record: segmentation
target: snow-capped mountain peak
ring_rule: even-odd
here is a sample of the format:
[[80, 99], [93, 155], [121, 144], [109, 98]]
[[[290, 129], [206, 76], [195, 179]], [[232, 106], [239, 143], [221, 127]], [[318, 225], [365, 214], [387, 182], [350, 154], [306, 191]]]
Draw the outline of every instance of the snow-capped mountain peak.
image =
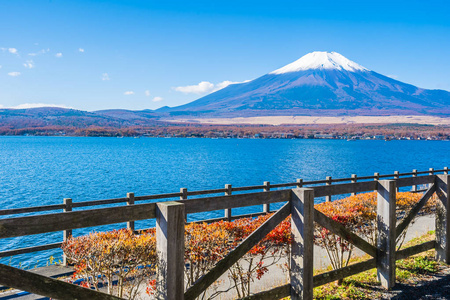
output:
[[317, 51], [306, 54], [302, 57], [294, 62], [287, 65], [268, 74], [281, 74], [293, 72], [304, 71], [310, 69], [333, 69], [351, 71], [353, 72], [358, 71], [367, 71], [369, 70], [360, 65], [350, 60], [338, 53], [334, 52], [326, 52]]

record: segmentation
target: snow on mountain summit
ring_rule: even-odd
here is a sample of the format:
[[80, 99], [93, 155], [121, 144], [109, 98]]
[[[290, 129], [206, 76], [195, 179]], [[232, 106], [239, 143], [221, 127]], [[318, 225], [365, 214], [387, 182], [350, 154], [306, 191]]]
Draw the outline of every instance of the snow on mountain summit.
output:
[[306, 54], [302, 57], [294, 62], [287, 65], [268, 74], [281, 74], [293, 72], [304, 71], [310, 69], [332, 69], [352, 71], [367, 71], [369, 70], [360, 65], [350, 60], [338, 53], [334, 52], [324, 52], [317, 51]]

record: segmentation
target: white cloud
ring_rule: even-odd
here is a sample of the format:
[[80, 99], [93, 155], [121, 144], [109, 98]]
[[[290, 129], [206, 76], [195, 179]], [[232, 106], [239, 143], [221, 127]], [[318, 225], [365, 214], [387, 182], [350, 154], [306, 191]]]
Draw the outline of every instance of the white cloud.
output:
[[28, 53], [29, 56], [36, 56], [44, 54], [50, 51], [50, 49], [48, 48], [46, 49], [41, 49], [40, 51], [33, 53]]
[[17, 77], [17, 76], [21, 75], [21, 72], [9, 72], [8, 75], [13, 77]]
[[26, 109], [31, 108], [48, 107], [54, 107], [67, 108], [72, 109], [72, 107], [70, 107], [60, 104], [55, 104], [37, 103], [26, 103], [11, 107], [7, 107], [7, 108], [16, 109]]
[[[150, 91], [148, 90], [145, 91], [145, 96], [149, 97], [150, 95]], [[0, 65], [0, 67], [1, 67], [1, 66]]]
[[159, 96], [155, 97], [151, 100], [154, 102], [159, 102], [163, 100], [163, 98], [161, 97], [157, 97]]
[[206, 94], [211, 93], [224, 88], [231, 84], [234, 84], [247, 82], [250, 80], [245, 80], [247, 81], [239, 82], [225, 81], [215, 84], [212, 83], [207, 81], [203, 81], [196, 85], [173, 87], [174, 90], [180, 92], [187, 94]]
[[127, 91], [123, 93], [125, 94], [123, 95], [134, 95], [134, 91]]
[[106, 81], [110, 80], [108, 73], [102, 73], [102, 75], [101, 80]]
[[34, 64], [33, 60], [27, 60], [26, 63], [23, 64], [25, 68], [34, 68], [35, 65]]
[[86, 52], [85, 51], [83, 48], [79, 48], [78, 51], [82, 53]]
[[8, 51], [9, 53], [18, 55], [18, 50], [15, 48], [8, 48]]
[[63, 54], [59, 52], [60, 53], [56, 53], [55, 56], [55, 57], [60, 58], [64, 55]]

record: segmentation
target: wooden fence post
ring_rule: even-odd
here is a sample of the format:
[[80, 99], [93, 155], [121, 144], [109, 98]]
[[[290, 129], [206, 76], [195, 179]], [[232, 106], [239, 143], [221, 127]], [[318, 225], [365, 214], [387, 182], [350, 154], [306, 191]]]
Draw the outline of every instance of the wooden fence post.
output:
[[450, 261], [450, 175], [446, 174], [441, 175], [437, 175], [435, 180], [436, 188], [436, 192], [439, 198], [437, 202], [436, 209], [436, 258], [440, 261], [442, 261], [449, 265]]
[[[232, 214], [232, 210], [231, 208], [227, 208], [226, 210], [225, 208], [224, 217], [228, 220], [226, 221], [231, 221]], [[226, 190], [225, 193], [226, 196], [230, 196], [232, 193], [232, 185], [230, 184], [226, 184], [225, 187]]]
[[[400, 179], [399, 178], [399, 171], [394, 171], [394, 180]], [[397, 186], [396, 191], [399, 192], [399, 188]]]
[[156, 247], [158, 258], [158, 262], [156, 274], [156, 298], [167, 300], [180, 300], [184, 299], [184, 252], [185, 206], [181, 203], [172, 201], [168, 202], [157, 203], [156, 212]]
[[389, 290], [395, 285], [395, 264], [396, 228], [396, 217], [395, 213], [396, 209], [396, 180], [382, 180], [378, 181], [377, 194], [377, 225], [378, 231], [377, 246], [379, 250], [377, 254], [377, 277], [383, 287]]
[[[127, 193], [127, 205], [134, 205], [135, 201], [135, 197], [134, 193]], [[133, 233], [135, 230], [135, 221], [128, 221], [127, 224], [127, 229], [132, 231]]]
[[[65, 206], [64, 210], [62, 211], [67, 212], [73, 211], [72, 210], [72, 199], [70, 198], [64, 198], [63, 202]], [[72, 230], [64, 230], [63, 233], [63, 241], [66, 242], [72, 235]], [[67, 258], [67, 257], [64, 253], [63, 256], [63, 265], [66, 266], [68, 265]]]
[[303, 179], [298, 179], [296, 180], [297, 186], [295, 187], [299, 188], [303, 187]]
[[[180, 200], [186, 200], [188, 197], [187, 192], [187, 188], [180, 188], [180, 194], [181, 192]], [[187, 222], [187, 214], [185, 214], [185, 222]]]
[[[417, 192], [418, 188], [416, 184], [412, 186], [412, 190], [413, 192]], [[415, 169], [412, 171], [413, 173], [412, 177], [417, 177], [417, 169]]]
[[314, 246], [313, 242], [314, 236], [314, 190], [310, 188], [300, 188], [298, 189], [293, 189], [291, 195], [291, 232], [293, 240], [291, 252], [291, 270], [290, 274], [291, 292], [291, 300], [308, 299], [313, 299], [313, 260]]
[[[263, 204], [263, 212], [265, 213], [269, 213], [270, 211], [270, 204]], [[270, 191], [270, 182], [266, 181], [264, 183], [265, 188], [264, 186], [264, 192], [266, 192]]]
[[[429, 175], [434, 175], [434, 168], [429, 168]], [[428, 184], [427, 188], [430, 188], [432, 184], [430, 184], [432, 183]]]
[[[327, 176], [326, 178], [327, 182], [326, 185], [331, 185], [332, 183], [332, 178], [331, 176]], [[331, 196], [329, 195], [327, 196], [326, 197], [326, 202], [331, 202]]]
[[[357, 181], [357, 174], [352, 174], [351, 176], [352, 180], [351, 181], [352, 183], [356, 183]], [[357, 194], [353, 192], [353, 193], [350, 194], [353, 196], [354, 196]]]
[[444, 174], [446, 175], [450, 174], [448, 172], [448, 167], [444, 167]]

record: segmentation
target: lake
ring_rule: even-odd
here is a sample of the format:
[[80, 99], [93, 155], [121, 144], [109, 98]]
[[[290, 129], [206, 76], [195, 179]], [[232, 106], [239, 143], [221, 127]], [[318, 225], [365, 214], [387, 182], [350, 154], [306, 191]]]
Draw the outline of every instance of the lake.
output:
[[[413, 170], [441, 169], [450, 165], [450, 141], [418, 141], [396, 140], [387, 142], [378, 140], [361, 140], [349, 142], [344, 140], [237, 139], [163, 138], [98, 138], [76, 137], [0, 137], [0, 204], [2, 209], [62, 203], [63, 198], [72, 198], [74, 202], [125, 197], [127, 192], [134, 192], [136, 196], [162, 193], [177, 192], [183, 187], [193, 190], [223, 188], [226, 183], [235, 186], [261, 185], [265, 180], [274, 183], [294, 182], [298, 177], [307, 180], [325, 179], [327, 175], [336, 178], [348, 177], [352, 174], [366, 176], [378, 172], [382, 174], [390, 174], [397, 170], [401, 172], [409, 172]], [[1, 251], [41, 244], [62, 241], [62, 233], [58, 232], [18, 238], [0, 240]], [[58, 249], [1, 259], [0, 262], [27, 267], [46, 264], [51, 254], [58, 260], [61, 254]], [[202, 217], [221, 217], [224, 212], [211, 212]], [[124, 227], [120, 225], [98, 227], [94, 230], [102, 230]], [[248, 208], [235, 211], [240, 214], [257, 210], [261, 208]], [[152, 221], [138, 222], [137, 227], [152, 226]], [[89, 231], [85, 229], [74, 231], [75, 236]]]

